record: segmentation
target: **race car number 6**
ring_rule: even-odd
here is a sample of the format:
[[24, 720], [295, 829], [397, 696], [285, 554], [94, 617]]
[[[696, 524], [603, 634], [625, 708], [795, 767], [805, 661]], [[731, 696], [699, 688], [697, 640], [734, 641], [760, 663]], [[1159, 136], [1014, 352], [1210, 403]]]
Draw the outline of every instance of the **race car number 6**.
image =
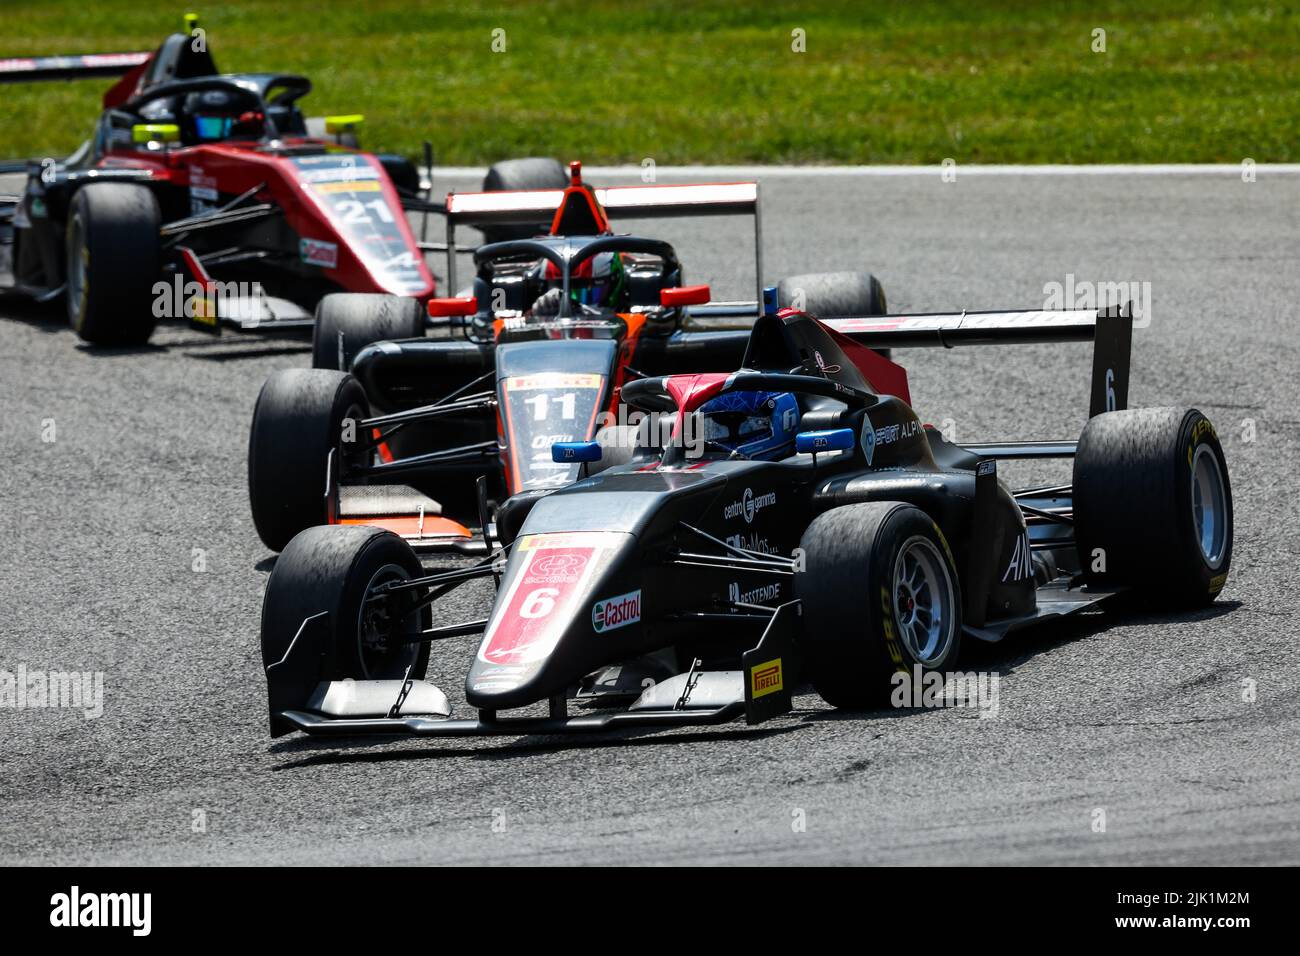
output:
[[521, 605], [519, 613], [520, 617], [528, 619], [535, 619], [547, 616], [552, 612], [555, 606], [555, 600], [561, 592], [557, 588], [545, 587], [533, 590], [525, 598]]

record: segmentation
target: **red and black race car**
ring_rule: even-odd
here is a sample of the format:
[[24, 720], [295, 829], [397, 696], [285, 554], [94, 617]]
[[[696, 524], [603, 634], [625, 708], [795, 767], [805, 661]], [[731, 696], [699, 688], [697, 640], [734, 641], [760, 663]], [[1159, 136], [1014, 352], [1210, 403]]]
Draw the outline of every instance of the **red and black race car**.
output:
[[[409, 210], [443, 211], [428, 202], [427, 182], [405, 156], [369, 154], [354, 148], [360, 115], [306, 118], [298, 103], [312, 88], [307, 77], [280, 73], [219, 74], [202, 32], [192, 29], [168, 37], [155, 52], [0, 60], [0, 82], [124, 74], [103, 97], [104, 110], [89, 141], [66, 160], [25, 161], [26, 183], [22, 195], [0, 196], [0, 287], [45, 302], [64, 296], [71, 324], [82, 338], [97, 345], [133, 345], [147, 341], [160, 318], [183, 318], [203, 331], [309, 329], [318, 300], [332, 292], [384, 293], [426, 301], [436, 289], [423, 255], [442, 246], [418, 241], [405, 214]], [[488, 176], [511, 187], [564, 185], [563, 168], [553, 160], [514, 160]]]
[[[314, 527], [295, 537], [278, 559], [267, 586], [260, 632], [272, 734], [542, 734], [764, 720], [790, 710], [792, 692], [803, 678], [832, 707], [869, 708], [888, 704], [900, 687], [948, 687], [963, 639], [988, 641], [1086, 609], [1127, 590], [1166, 607], [1196, 608], [1212, 602], [1227, 580], [1234, 537], [1227, 463], [1211, 422], [1191, 408], [1127, 409], [1131, 311], [1002, 312], [816, 320], [803, 312], [781, 309], [757, 320], [737, 372], [643, 376], [622, 385], [621, 399], [644, 414], [668, 416], [670, 433], [616, 427], [626, 441], [557, 442], [550, 451], [557, 463], [584, 462], [580, 481], [522, 500], [515, 520], [497, 523], [500, 547], [477, 566], [428, 572], [408, 543], [381, 527]], [[1093, 340], [1091, 415], [1078, 440], [955, 445], [917, 416], [902, 371], [873, 348]], [[999, 460], [1072, 458], [1071, 482], [1012, 490], [998, 478]], [[496, 601], [485, 619], [448, 621], [438, 601], [451, 589], [476, 578], [496, 579]], [[473, 713], [456, 719], [446, 693], [422, 679], [435, 646], [465, 660], [464, 700]], [[607, 455], [608, 448], [631, 446], [631, 455]], [[456, 643], [471, 634], [478, 650]]]
[[[612, 232], [611, 219], [745, 214], [754, 219], [756, 251], [761, 249], [758, 184], [751, 182], [593, 188], [582, 181], [580, 164], [572, 163], [566, 189], [451, 194], [446, 201], [449, 282], [455, 282], [455, 227], [515, 228], [546, 214], [552, 223], [543, 236], [490, 243], [474, 251], [476, 270], [469, 296], [428, 300], [428, 313], [446, 327], [438, 338], [425, 335], [423, 312], [409, 300], [379, 296], [335, 295], [323, 300], [314, 334], [313, 368], [278, 371], [263, 385], [250, 434], [249, 477], [253, 517], [262, 540], [276, 551], [307, 526], [329, 523], [378, 525], [396, 531], [422, 550], [485, 548], [470, 526], [511, 525], [522, 502], [576, 480], [578, 464], [552, 461], [551, 446], [558, 441], [583, 441], [626, 416], [619, 389], [636, 378], [738, 366], [760, 309], [759, 301], [712, 302], [708, 285], [684, 285], [683, 266], [671, 243]], [[865, 272], [794, 276], [763, 292], [761, 256], [755, 253], [759, 295], [833, 315], [883, 315], [886, 306], [879, 281]]]

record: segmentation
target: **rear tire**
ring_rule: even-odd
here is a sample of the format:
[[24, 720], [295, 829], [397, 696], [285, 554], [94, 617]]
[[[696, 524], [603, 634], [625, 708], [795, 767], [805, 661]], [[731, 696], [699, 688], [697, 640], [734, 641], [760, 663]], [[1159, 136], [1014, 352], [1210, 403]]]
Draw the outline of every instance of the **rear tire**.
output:
[[343, 440], [345, 419], [359, 420], [369, 415], [368, 401], [358, 381], [343, 372], [319, 369], [294, 369], [274, 372], [261, 389], [254, 412], [250, 433], [248, 467], [250, 500], [254, 524], [263, 543], [274, 552], [284, 549], [299, 531], [328, 521], [326, 502], [329, 451], [336, 450], [335, 467], [339, 467], [346, 447]]
[[363, 607], [366, 594], [376, 585], [391, 580], [408, 580], [425, 574], [413, 550], [400, 537], [382, 529], [358, 526], [311, 527], [293, 538], [277, 561], [267, 584], [262, 611], [261, 646], [264, 668], [283, 657], [304, 619], [324, 611], [330, 613], [328, 651], [322, 675], [325, 680], [402, 679], [411, 664], [410, 679], [422, 679], [427, 672], [429, 644], [399, 646], [382, 638], [411, 634], [430, 625], [427, 607], [395, 623], [382, 620], [379, 606]]
[[1091, 418], [1080, 437], [1074, 465], [1074, 522], [1080, 562], [1089, 584], [1101, 588], [1131, 585], [1162, 603], [1178, 607], [1196, 607], [1211, 603], [1224, 586], [1231, 563], [1233, 531], [1232, 497], [1226, 461], [1213, 426], [1199, 410], [1184, 408], [1152, 408], [1109, 412]]
[[867, 272], [830, 272], [798, 275], [782, 279], [778, 285], [778, 305], [783, 308], [796, 308], [818, 318], [833, 318], [837, 317], [887, 314], [886, 300], [882, 285], [876, 277]]
[[912, 505], [896, 502], [876, 502], [841, 506], [816, 517], [800, 541], [806, 563], [794, 582], [803, 608], [801, 647], [807, 675], [817, 693], [832, 707], [866, 708], [886, 705], [890, 698], [896, 671], [911, 675], [918, 664], [926, 671], [941, 671], [956, 660], [961, 638], [961, 591], [951, 552], [943, 534], [930, 517]]
[[137, 346], [146, 344], [158, 322], [154, 312], [154, 287], [161, 275], [160, 213], [157, 199], [148, 187], [125, 183], [91, 183], [76, 191], [69, 209], [66, 237], [67, 309], [70, 324], [82, 340], [98, 346]]
[[[569, 178], [562, 164], [552, 158], [534, 158], [508, 159], [492, 165], [487, 172], [482, 187], [484, 192], [523, 190], [565, 189], [569, 184]], [[482, 228], [485, 243], [531, 238], [550, 229], [550, 220], [533, 224], [486, 226]]]
[[375, 342], [423, 337], [425, 328], [424, 311], [417, 299], [387, 294], [359, 293], [337, 293], [325, 296], [317, 305], [313, 330], [312, 351], [312, 368], [347, 371], [356, 355], [363, 349]]

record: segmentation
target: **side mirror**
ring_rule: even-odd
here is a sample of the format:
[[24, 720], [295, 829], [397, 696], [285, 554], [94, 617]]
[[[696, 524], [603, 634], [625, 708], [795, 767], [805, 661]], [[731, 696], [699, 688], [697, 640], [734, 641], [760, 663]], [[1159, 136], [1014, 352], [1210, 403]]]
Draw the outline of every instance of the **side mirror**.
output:
[[552, 462], [566, 464], [598, 462], [602, 456], [602, 448], [599, 442], [595, 441], [568, 441], [552, 443]]
[[132, 140], [136, 143], [143, 144], [151, 142], [173, 143], [180, 141], [180, 130], [178, 124], [137, 124], [132, 126]]
[[661, 289], [660, 295], [661, 305], [668, 307], [675, 307], [706, 304], [712, 299], [709, 285], [696, 285]]
[[428, 300], [427, 310], [429, 317], [467, 316], [474, 315], [478, 310], [476, 297], [465, 297], [433, 298]]
[[325, 128], [328, 135], [337, 135], [350, 130], [364, 122], [364, 115], [360, 114], [325, 116]]
[[796, 452], [816, 454], [834, 451], [847, 451], [853, 449], [856, 441], [856, 436], [851, 428], [836, 429], [802, 432], [796, 435]]

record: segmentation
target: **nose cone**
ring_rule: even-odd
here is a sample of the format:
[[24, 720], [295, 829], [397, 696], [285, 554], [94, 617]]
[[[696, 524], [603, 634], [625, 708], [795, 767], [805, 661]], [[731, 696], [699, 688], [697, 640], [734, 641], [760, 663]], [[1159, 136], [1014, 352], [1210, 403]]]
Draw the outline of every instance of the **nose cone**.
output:
[[619, 560], [635, 552], [635, 537], [621, 532], [574, 532], [526, 535], [516, 542], [486, 632], [466, 680], [466, 702], [481, 710], [525, 706], [563, 691], [588, 670], [621, 656], [619, 650], [629, 637], [641, 635], [642, 604], [639, 580], [627, 576], [636, 573], [635, 562]]

